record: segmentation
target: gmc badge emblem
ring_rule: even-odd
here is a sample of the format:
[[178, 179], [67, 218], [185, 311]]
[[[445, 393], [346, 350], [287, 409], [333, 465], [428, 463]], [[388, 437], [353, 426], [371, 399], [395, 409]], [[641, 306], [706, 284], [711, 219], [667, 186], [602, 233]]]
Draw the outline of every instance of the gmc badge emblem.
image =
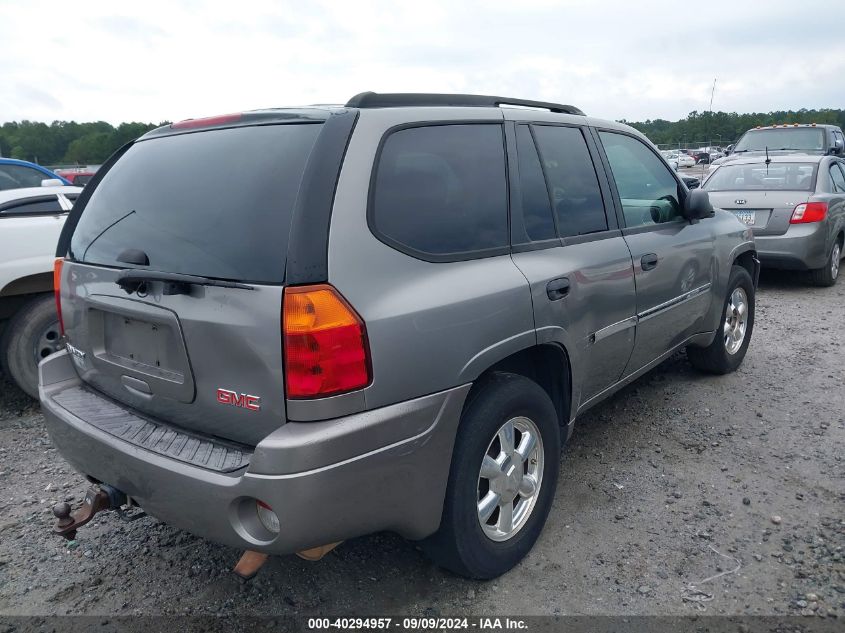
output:
[[254, 411], [260, 411], [260, 397], [236, 392], [218, 387], [217, 392], [217, 401], [222, 404], [226, 404]]
[[746, 204], [746, 200], [744, 199], [737, 199], [733, 202], [738, 205], [742, 205]]

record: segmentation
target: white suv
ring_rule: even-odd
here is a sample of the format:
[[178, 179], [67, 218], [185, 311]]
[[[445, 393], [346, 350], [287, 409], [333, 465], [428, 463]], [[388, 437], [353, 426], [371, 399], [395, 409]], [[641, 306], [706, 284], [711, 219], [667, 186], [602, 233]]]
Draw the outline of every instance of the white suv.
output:
[[0, 369], [31, 397], [38, 397], [37, 363], [60, 347], [60, 332], [53, 293], [53, 263], [58, 239], [68, 213], [82, 188], [70, 186], [57, 186], [14, 189], [0, 191], [0, 333]]

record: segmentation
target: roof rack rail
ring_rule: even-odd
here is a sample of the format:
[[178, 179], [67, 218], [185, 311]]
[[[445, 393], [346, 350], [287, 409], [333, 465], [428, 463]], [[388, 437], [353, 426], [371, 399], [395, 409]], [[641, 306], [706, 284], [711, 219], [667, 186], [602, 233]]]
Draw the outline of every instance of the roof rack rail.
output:
[[346, 107], [367, 108], [446, 106], [479, 107], [498, 107], [504, 105], [509, 105], [533, 108], [546, 109], [552, 112], [577, 115], [586, 115], [579, 108], [569, 105], [523, 99], [484, 95], [462, 94], [414, 93], [387, 93], [363, 92], [354, 96], [346, 103]]

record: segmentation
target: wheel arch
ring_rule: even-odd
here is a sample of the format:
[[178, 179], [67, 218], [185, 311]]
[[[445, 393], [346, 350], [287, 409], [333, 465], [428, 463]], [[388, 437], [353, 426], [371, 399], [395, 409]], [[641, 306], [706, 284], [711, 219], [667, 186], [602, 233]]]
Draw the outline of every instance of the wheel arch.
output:
[[756, 251], [753, 249], [749, 249], [735, 254], [732, 261], [732, 265], [739, 265], [746, 269], [756, 286], [757, 280], [758, 265], [756, 261]]
[[566, 429], [571, 421], [572, 409], [572, 376], [569, 355], [565, 348], [557, 343], [545, 343], [524, 348], [494, 363], [484, 370], [473, 383], [465, 402], [465, 407], [469, 405], [491, 375], [497, 372], [506, 372], [521, 375], [537, 383], [549, 396], [558, 414], [559, 423], [562, 429]]
[[0, 298], [22, 295], [28, 295], [49, 292], [53, 290], [53, 272], [42, 272], [21, 277], [14, 280], [5, 285], [0, 292]]

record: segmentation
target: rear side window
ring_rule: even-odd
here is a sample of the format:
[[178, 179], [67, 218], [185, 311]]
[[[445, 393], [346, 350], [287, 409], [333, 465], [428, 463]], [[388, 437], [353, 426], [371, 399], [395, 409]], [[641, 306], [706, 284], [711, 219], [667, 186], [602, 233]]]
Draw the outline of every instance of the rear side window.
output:
[[371, 227], [376, 235], [392, 246], [422, 257], [431, 256], [435, 259], [493, 255], [508, 246], [508, 209], [503, 132], [500, 124], [457, 124], [408, 128], [392, 132], [384, 141], [376, 170], [370, 219]]
[[0, 190], [33, 187], [40, 187], [43, 180], [52, 178], [50, 176], [34, 168], [18, 165], [6, 164], [0, 166]]
[[[517, 233], [515, 228], [515, 241], [521, 242], [542, 241], [557, 237], [551, 209], [550, 200], [541, 164], [530, 129], [527, 125], [519, 125], [516, 129], [520, 194], [522, 210], [522, 233]], [[517, 224], [516, 216], [513, 223]]]
[[282, 283], [292, 211], [307, 159], [322, 125], [318, 124], [285, 124], [213, 130], [142, 140], [131, 146], [102, 179], [84, 209], [71, 240], [71, 257], [79, 261], [117, 267], [127, 267], [117, 259], [128, 248], [146, 252], [153, 270], [261, 283]]
[[659, 224], [682, 218], [678, 184], [667, 166], [640, 140], [623, 134], [601, 131], [600, 136], [622, 204], [626, 227], [635, 227]]
[[46, 196], [37, 198], [13, 202], [0, 205], [0, 215], [4, 216], [31, 215], [56, 215], [66, 213], [62, 208], [56, 196]]
[[533, 127], [553, 204], [559, 232], [561, 237], [577, 236], [607, 230], [608, 225], [599, 183], [585, 139], [580, 129], [567, 127], [538, 125]]

